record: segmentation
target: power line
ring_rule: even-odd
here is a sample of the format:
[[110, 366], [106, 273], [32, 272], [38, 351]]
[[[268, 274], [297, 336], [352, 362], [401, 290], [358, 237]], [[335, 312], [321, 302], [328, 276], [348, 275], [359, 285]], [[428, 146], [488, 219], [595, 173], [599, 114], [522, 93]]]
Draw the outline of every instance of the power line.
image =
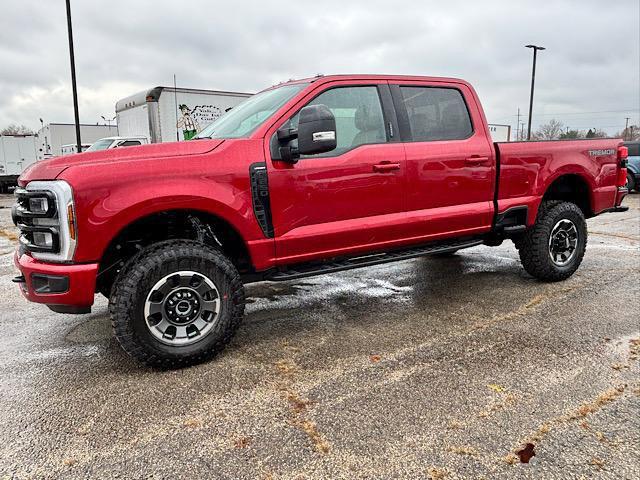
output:
[[[577, 112], [567, 112], [545, 113], [538, 113], [535, 115], [542, 116], [549, 116], [553, 115], [557, 116], [580, 115], [586, 115], [604, 113], [640, 113], [640, 110], [636, 109], [630, 109], [626, 110], [615, 110], [599, 111]], [[517, 115], [512, 114], [510, 115], [506, 115], [502, 117], [499, 117], [500, 119], [505, 118], [517, 117]], [[527, 116], [523, 116], [523, 118], [527, 118]]]
[[601, 111], [581, 112], [547, 113], [539, 113], [536, 115], [583, 115], [587, 114], [610, 113], [624, 113], [633, 112], [635, 113], [640, 111], [639, 109], [629, 109], [627, 110], [615, 110]]

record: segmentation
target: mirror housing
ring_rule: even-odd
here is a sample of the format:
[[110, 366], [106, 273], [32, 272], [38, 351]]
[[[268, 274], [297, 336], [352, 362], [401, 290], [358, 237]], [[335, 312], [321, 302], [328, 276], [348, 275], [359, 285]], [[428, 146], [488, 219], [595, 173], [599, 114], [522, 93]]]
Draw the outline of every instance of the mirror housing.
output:
[[300, 110], [297, 135], [298, 135], [298, 153], [302, 155], [310, 155], [328, 152], [336, 148], [337, 144], [336, 133], [336, 123], [334, 115], [326, 105], [308, 105]]

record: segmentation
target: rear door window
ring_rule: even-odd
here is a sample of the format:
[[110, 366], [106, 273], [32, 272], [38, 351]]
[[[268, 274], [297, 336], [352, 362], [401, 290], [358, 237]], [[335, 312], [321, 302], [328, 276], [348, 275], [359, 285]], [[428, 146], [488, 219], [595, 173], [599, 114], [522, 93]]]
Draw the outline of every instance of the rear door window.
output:
[[399, 86], [404, 106], [406, 110], [413, 141], [429, 141], [466, 139], [472, 135], [473, 129], [468, 109], [460, 91], [454, 88], [419, 87], [411, 86]]

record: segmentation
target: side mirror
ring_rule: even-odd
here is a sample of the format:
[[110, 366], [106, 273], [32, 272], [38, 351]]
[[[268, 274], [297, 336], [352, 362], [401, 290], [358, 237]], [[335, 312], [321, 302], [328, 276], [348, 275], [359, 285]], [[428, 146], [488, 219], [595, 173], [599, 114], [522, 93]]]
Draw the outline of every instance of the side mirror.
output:
[[337, 145], [336, 134], [336, 123], [334, 115], [328, 107], [324, 105], [309, 105], [300, 110], [297, 135], [298, 135], [298, 153], [302, 155], [309, 155], [327, 152], [335, 149]]

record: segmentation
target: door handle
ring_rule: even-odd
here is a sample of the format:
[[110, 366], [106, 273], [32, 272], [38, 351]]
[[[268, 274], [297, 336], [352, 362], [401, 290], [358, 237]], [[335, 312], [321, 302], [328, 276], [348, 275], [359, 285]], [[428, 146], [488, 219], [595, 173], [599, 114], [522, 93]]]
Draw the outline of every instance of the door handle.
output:
[[490, 161], [489, 157], [484, 156], [472, 156], [465, 159], [465, 164], [471, 166], [485, 165]]
[[373, 165], [373, 171], [381, 173], [388, 172], [401, 169], [400, 168], [400, 163], [394, 163], [386, 161]]

